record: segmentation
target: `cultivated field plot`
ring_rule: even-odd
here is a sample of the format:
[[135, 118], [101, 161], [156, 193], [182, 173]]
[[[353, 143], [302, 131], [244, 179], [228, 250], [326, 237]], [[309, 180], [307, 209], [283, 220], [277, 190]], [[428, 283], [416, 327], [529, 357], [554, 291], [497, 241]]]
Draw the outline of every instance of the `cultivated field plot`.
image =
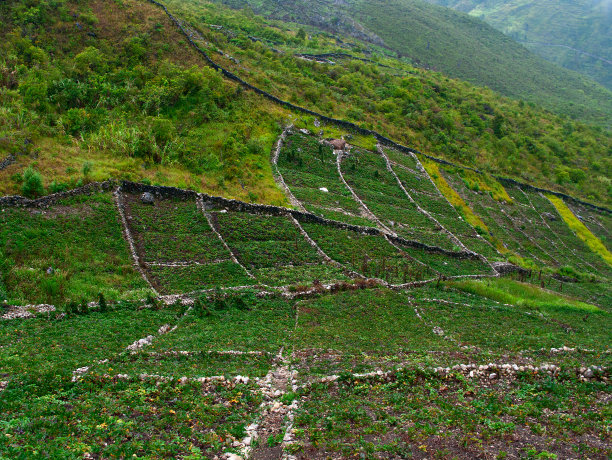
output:
[[610, 251], [612, 251], [612, 214], [603, 211], [599, 211], [576, 202], [566, 200], [566, 204], [574, 214], [591, 232], [599, 238]]
[[418, 210], [417, 205], [410, 201], [398, 184], [394, 176], [387, 170], [384, 158], [380, 155], [357, 148], [353, 148], [351, 152], [342, 162], [341, 168], [346, 181], [373, 214], [390, 230], [407, 239], [450, 250], [460, 250], [461, 248], [453, 243], [446, 232], [427, 216]]
[[125, 194], [125, 204], [129, 230], [134, 239], [140, 260], [151, 282], [160, 293], [168, 294], [188, 292], [221, 286], [236, 286], [253, 284], [252, 280], [241, 266], [233, 261], [230, 253], [210, 226], [204, 213], [198, 209], [195, 200], [182, 200], [171, 198], [157, 199], [153, 205], [141, 203], [140, 196]]
[[392, 381], [365, 381], [358, 379], [347, 379], [335, 384], [321, 383], [297, 394], [301, 402], [295, 414], [296, 442], [288, 448], [298, 459], [357, 458], [379, 459], [388, 458], [606, 458], [610, 451], [607, 436], [607, 426], [602, 416], [608, 408], [606, 384], [575, 381], [560, 381], [525, 377], [511, 382], [499, 381], [484, 385], [465, 379], [442, 379], [430, 373], [409, 370], [398, 373]]
[[450, 257], [442, 253], [431, 251], [427, 251], [417, 248], [401, 245], [401, 250], [414, 259], [419, 261], [443, 276], [449, 277], [477, 275], [495, 275], [495, 272], [491, 266], [480, 258], [472, 257]]
[[[0, 407], [4, 415], [0, 431], [0, 452], [6, 457], [173, 457], [210, 458], [230, 452], [253, 458], [281, 458], [284, 452], [302, 458], [387, 458], [413, 454], [418, 458], [465, 456], [534, 455], [545, 453], [602, 459], [611, 453], [604, 414], [609, 410], [610, 385], [600, 375], [586, 380], [575, 375], [579, 367], [612, 365], [607, 339], [612, 313], [506, 279], [488, 282], [458, 281], [400, 292], [376, 287], [293, 299], [257, 295], [257, 290], [226, 295], [220, 292], [197, 297], [192, 305], [123, 303], [76, 314], [70, 311], [41, 314], [35, 318], [0, 321], [0, 364], [1, 368]], [[537, 369], [505, 375], [501, 363], [526, 367], [558, 366], [553, 376]], [[471, 377], [468, 370], [492, 364], [495, 368]], [[550, 353], [551, 347], [570, 347], [566, 353]], [[504, 293], [506, 304], [495, 299]], [[290, 413], [294, 424], [286, 424]]]
[[337, 267], [327, 263], [307, 241], [288, 216], [275, 216], [233, 212], [212, 212], [214, 224], [239, 261], [255, 278], [260, 283], [273, 286], [302, 283], [349, 280]]
[[457, 210], [453, 207], [434, 185], [427, 174], [413, 157], [396, 151], [392, 149], [382, 149], [389, 159], [393, 171], [413, 200], [463, 243], [468, 249], [478, 253], [492, 260], [500, 259], [500, 255], [497, 251], [486, 239], [479, 235], [473, 227], [461, 217]]
[[366, 277], [382, 279], [392, 284], [399, 284], [436, 278], [437, 273], [426, 265], [415, 259], [408, 256], [407, 253], [395, 247], [380, 235], [371, 235], [350, 230], [345, 230], [323, 225], [311, 223], [301, 223], [302, 227], [327, 255], [344, 266]]
[[[0, 301], [7, 299], [10, 304], [55, 303], [70, 299], [75, 301], [92, 300], [101, 292], [110, 300], [143, 298], [146, 294], [147, 286], [133, 266], [127, 242], [123, 238], [119, 217], [111, 195], [106, 192], [89, 196], [85, 195], [62, 200], [48, 209], [26, 208], [6, 208], [0, 214], [0, 271], [3, 275], [0, 281]], [[3, 290], [2, 279], [5, 285]]]
[[[560, 241], [554, 239], [552, 231], [548, 231], [542, 217], [527, 203], [527, 199], [521, 191], [517, 195], [523, 202], [514, 199], [512, 203], [494, 199], [490, 194], [470, 189], [459, 174], [440, 169], [445, 178], [451, 186], [474, 212], [485, 224], [493, 238], [497, 239], [510, 251], [525, 259], [529, 259], [540, 265], [556, 267], [571, 265], [575, 262], [567, 250], [562, 250]], [[524, 212], [530, 214], [530, 218], [525, 216]]]
[[[610, 451], [604, 413], [609, 409], [610, 385], [604, 382], [584, 382], [563, 371], [557, 379], [519, 371], [518, 378], [506, 379], [496, 374], [474, 379], [459, 373], [444, 378], [424, 368], [462, 364], [510, 363], [519, 366], [554, 364], [568, 370], [595, 361], [610, 366], [609, 345], [601, 345], [611, 324], [610, 313], [597, 312], [586, 322], [581, 320], [585, 310], [559, 307], [506, 305], [451, 288], [437, 289], [432, 287], [414, 290], [401, 294], [384, 291], [358, 292], [300, 302], [298, 306], [299, 319], [295, 336], [296, 358], [301, 378], [310, 384], [297, 392], [299, 404], [295, 414], [296, 441], [287, 448], [299, 458], [351, 458], [356, 455], [365, 458], [493, 458], [506, 455], [515, 457], [544, 456], [605, 458]], [[588, 351], [550, 355], [550, 347], [593, 347]], [[404, 371], [366, 377], [364, 373], [400, 367]], [[320, 376], [334, 374], [340, 376], [331, 383]]]
[[336, 158], [330, 146], [320, 143], [316, 137], [297, 133], [288, 136], [281, 151], [278, 164], [279, 171], [293, 194], [308, 211], [326, 218], [358, 225], [375, 226], [374, 222], [363, 216], [362, 210], [358, 203], [353, 199], [349, 191], [341, 182], [337, 171]]
[[543, 232], [548, 232], [552, 241], [556, 243], [556, 247], [568, 257], [571, 265], [585, 272], [608, 277], [612, 276], [612, 268], [601, 256], [590, 249], [571, 229], [548, 198], [538, 192], [516, 188], [507, 188], [509, 194], [519, 205], [520, 212], [531, 225], [527, 228], [532, 231], [539, 230]]

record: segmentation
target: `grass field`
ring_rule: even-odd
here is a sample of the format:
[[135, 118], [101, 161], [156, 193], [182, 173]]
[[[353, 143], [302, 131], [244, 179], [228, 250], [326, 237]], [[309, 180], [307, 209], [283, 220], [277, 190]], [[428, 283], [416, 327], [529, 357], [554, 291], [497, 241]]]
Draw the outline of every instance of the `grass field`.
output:
[[147, 291], [147, 286], [133, 266], [127, 244], [123, 238], [118, 214], [110, 194], [97, 194], [90, 196], [81, 196], [63, 200], [50, 209], [16, 208], [5, 209], [0, 215], [0, 270], [5, 292], [0, 287], [0, 301], [4, 297], [12, 303], [20, 304], [31, 303], [61, 303], [67, 300], [81, 301], [81, 299], [92, 300], [102, 293], [110, 300], [143, 298]]

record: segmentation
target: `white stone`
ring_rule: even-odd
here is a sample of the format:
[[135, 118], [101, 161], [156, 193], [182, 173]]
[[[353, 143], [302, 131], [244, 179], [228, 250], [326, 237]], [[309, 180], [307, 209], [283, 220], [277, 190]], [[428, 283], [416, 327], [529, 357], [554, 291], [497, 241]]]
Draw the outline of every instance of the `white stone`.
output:
[[236, 454], [230, 453], [228, 454], [226, 454], [226, 459], [229, 460], [244, 460], [243, 457], [240, 456]]

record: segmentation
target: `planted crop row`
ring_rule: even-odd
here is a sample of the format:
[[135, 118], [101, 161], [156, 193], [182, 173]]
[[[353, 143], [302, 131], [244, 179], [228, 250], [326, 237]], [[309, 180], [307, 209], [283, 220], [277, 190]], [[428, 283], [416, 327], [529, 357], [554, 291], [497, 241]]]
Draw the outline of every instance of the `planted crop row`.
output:
[[281, 151], [278, 163], [279, 170], [291, 191], [307, 210], [323, 217], [360, 225], [375, 225], [370, 220], [361, 216], [361, 208], [353, 199], [349, 191], [341, 182], [338, 176], [336, 164], [336, 158], [331, 147], [321, 143], [313, 136], [297, 133], [288, 136]]
[[163, 262], [192, 261], [204, 263], [221, 259], [229, 258], [229, 254], [211, 228], [202, 212], [197, 207], [195, 201], [187, 201], [171, 198], [155, 200], [155, 204], [143, 204], [137, 195], [126, 195], [126, 209], [130, 217], [129, 222], [131, 233], [134, 238], [142, 258], [147, 262]]
[[396, 179], [386, 168], [386, 163], [382, 156], [354, 148], [350, 155], [343, 161], [342, 168], [345, 179], [364, 203], [381, 221], [386, 226], [401, 236], [433, 246], [438, 246], [448, 249], [456, 249], [454, 244], [443, 230], [432, 220], [420, 211], [399, 186]]
[[[544, 239], [537, 240], [529, 235], [528, 224], [521, 215], [517, 204], [512, 205], [494, 200], [488, 195], [468, 188], [458, 175], [445, 171], [444, 175], [448, 182], [467, 204], [479, 217], [485, 224], [488, 230], [487, 234], [491, 241], [496, 242], [500, 249], [506, 248], [524, 259], [531, 259], [545, 265], [556, 266], [562, 264], [551, 253], [551, 245]], [[540, 245], [543, 244], [546, 250]]]
[[245, 286], [254, 284], [254, 280], [250, 278], [242, 267], [231, 260], [221, 262], [197, 265], [183, 267], [179, 266], [153, 266], [148, 268], [148, 274], [151, 281], [158, 289], [161, 294], [168, 294], [187, 293], [200, 290], [221, 287]]
[[449, 257], [437, 252], [431, 252], [406, 246], [401, 246], [401, 249], [411, 257], [421, 262], [437, 272], [445, 276], [483, 275], [493, 275], [494, 272], [490, 265], [480, 259], [464, 258], [466, 259]]
[[597, 236], [608, 249], [608, 250], [612, 250], [612, 214], [601, 211], [597, 211], [579, 203], [571, 201], [565, 201], [565, 203], [570, 209], [583, 223], [593, 234]]
[[432, 278], [435, 273], [427, 267], [411, 259], [395, 248], [380, 235], [371, 235], [363, 234], [349, 230], [343, 230], [311, 223], [302, 223], [302, 227], [329, 257], [357, 272], [367, 277], [381, 278], [393, 284], [398, 284]]
[[[385, 155], [396, 160], [391, 165], [394, 169], [395, 174], [414, 201], [456, 237], [469, 249], [492, 259], [496, 259], [501, 256], [494, 247], [477, 234], [475, 228], [470, 225], [448, 201], [433, 184], [425, 171], [418, 165], [413, 157], [396, 152], [390, 149], [384, 149]], [[402, 159], [402, 155], [409, 158]], [[409, 169], [406, 164], [413, 167]], [[398, 164], [397, 160], [403, 162]]]
[[[220, 286], [228, 287], [254, 284], [252, 280], [241, 266], [231, 260], [231, 255], [210, 226], [205, 216], [197, 207], [195, 201], [172, 198], [156, 199], [154, 204], [143, 204], [137, 195], [126, 195], [126, 210], [129, 217], [128, 224], [141, 260], [145, 262], [145, 268], [148, 278], [161, 294], [172, 294], [213, 288]], [[188, 266], [175, 266], [175, 262], [186, 262]]]
[[527, 201], [528, 205], [520, 208], [522, 212], [528, 215], [532, 226], [529, 230], [536, 231], [548, 231], [549, 237], [556, 243], [556, 247], [564, 253], [571, 261], [571, 265], [588, 272], [595, 272], [610, 275], [610, 266], [597, 254], [590, 249], [572, 230], [559, 214], [557, 210], [547, 198], [537, 192], [527, 190], [523, 191], [516, 188], [509, 188], [508, 192], [511, 197], [519, 199], [523, 196]]

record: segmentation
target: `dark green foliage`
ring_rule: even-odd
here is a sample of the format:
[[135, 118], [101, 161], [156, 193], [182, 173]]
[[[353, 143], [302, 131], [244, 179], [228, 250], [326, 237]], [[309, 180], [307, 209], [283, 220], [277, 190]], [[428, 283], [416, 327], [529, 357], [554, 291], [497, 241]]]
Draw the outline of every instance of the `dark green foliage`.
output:
[[604, 4], [585, 0], [557, 2], [553, 0], [530, 2], [523, 0], [502, 1], [462, 0], [427, 0], [432, 2], [478, 16], [541, 56], [555, 63], [590, 76], [609, 89], [612, 89], [612, 77], [603, 62], [612, 58], [611, 52], [607, 42], [610, 35], [606, 33], [612, 25], [612, 20]]
[[100, 293], [98, 297], [99, 311], [103, 313], [107, 312], [108, 310], [108, 305], [105, 298], [103, 293]]
[[42, 177], [40, 173], [32, 168], [30, 167], [24, 171], [23, 176], [23, 183], [21, 189], [23, 195], [29, 198], [35, 198], [40, 196], [44, 194], [44, 189], [42, 181]]
[[[378, 44], [382, 40], [387, 47], [420, 66], [437, 69], [448, 76], [491, 88], [506, 96], [520, 98], [572, 117], [598, 123], [603, 126], [609, 126], [611, 106], [610, 92], [582, 75], [560, 68], [546, 61], [477, 18], [416, 0], [355, 0], [341, 5], [331, 0], [312, 2], [302, 0], [288, 5], [268, 0], [223, 0], [230, 6], [251, 6], [257, 12], [278, 18], [290, 17], [299, 22], [325, 26], [344, 35], [353, 35]], [[599, 38], [592, 42], [585, 36], [580, 49], [604, 48], [602, 41], [609, 26], [605, 11], [594, 13], [600, 6], [582, 0], [578, 2], [564, 2], [563, 8], [551, 1], [540, 2], [537, 6], [522, 0], [514, 0], [509, 7], [504, 2], [485, 2], [484, 11], [479, 7], [477, 11], [486, 13], [502, 7], [502, 17], [494, 20], [497, 24], [504, 21], [503, 16], [522, 17], [534, 10], [542, 12], [528, 19], [529, 24], [539, 24], [540, 37], [527, 41], [556, 42], [544, 32], [549, 23], [554, 21], [554, 27], [560, 38], [556, 43], [566, 42], [568, 33], [559, 17], [571, 10], [576, 15], [570, 20]], [[430, 0], [436, 3], [460, 5], [459, 9], [468, 8], [475, 1], [443, 0]], [[601, 62], [596, 66], [598, 74], [605, 78], [606, 63]], [[353, 25], [355, 21], [365, 26], [366, 32], [356, 30]], [[445, 92], [443, 86], [432, 89], [440, 94]], [[451, 126], [440, 118], [438, 126]], [[589, 16], [588, 21], [582, 22], [584, 15]], [[566, 52], [573, 60], [576, 55]], [[517, 26], [511, 19], [510, 27]], [[585, 24], [594, 24], [592, 30]], [[507, 13], [506, 9], [513, 9], [513, 13]], [[595, 23], [600, 24], [601, 29], [597, 29]], [[589, 15], [585, 10], [594, 10]]]
[[269, 216], [230, 212], [226, 213], [215, 213], [214, 218], [218, 221], [219, 231], [235, 254], [238, 259], [257, 279], [261, 283], [267, 285], [283, 285], [303, 282], [343, 280], [348, 279], [337, 268], [325, 263], [316, 251], [299, 232], [287, 216]]

